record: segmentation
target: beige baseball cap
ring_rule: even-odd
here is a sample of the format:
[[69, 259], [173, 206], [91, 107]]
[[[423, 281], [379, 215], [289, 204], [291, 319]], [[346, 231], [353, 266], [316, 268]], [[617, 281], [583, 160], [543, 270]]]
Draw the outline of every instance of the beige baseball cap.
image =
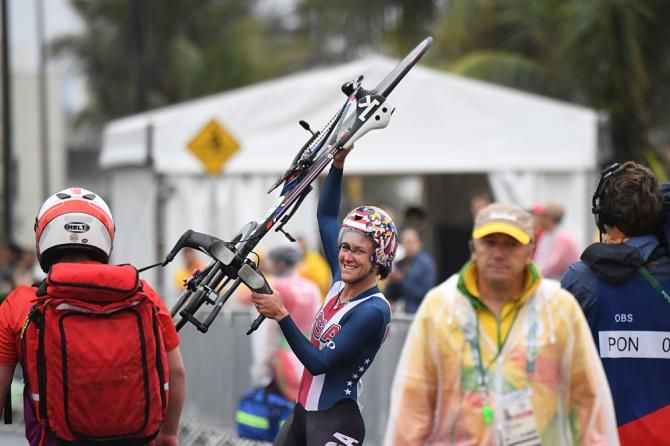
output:
[[517, 205], [506, 203], [493, 203], [480, 210], [476, 216], [472, 235], [474, 239], [479, 239], [494, 233], [502, 233], [510, 236], [525, 245], [530, 243], [533, 238], [533, 217], [527, 212]]

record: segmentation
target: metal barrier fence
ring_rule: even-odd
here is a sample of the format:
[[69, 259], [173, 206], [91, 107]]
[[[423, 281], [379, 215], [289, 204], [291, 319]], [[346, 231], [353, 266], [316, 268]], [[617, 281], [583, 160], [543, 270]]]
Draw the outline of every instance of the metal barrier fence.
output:
[[[187, 372], [187, 395], [184, 417], [194, 419], [213, 427], [234, 431], [236, 406], [239, 399], [251, 386], [250, 369], [252, 359], [250, 337], [245, 335], [253, 317], [248, 311], [234, 311], [224, 313], [216, 320], [206, 335], [200, 334], [192, 325], [187, 325], [181, 332], [181, 348]], [[395, 316], [393, 320], [389, 335], [372, 366], [364, 375], [362, 392], [359, 398], [366, 427], [366, 445], [381, 446], [389, 410], [391, 384], [395, 370], [411, 319], [405, 316]], [[276, 323], [271, 320], [263, 323]]]

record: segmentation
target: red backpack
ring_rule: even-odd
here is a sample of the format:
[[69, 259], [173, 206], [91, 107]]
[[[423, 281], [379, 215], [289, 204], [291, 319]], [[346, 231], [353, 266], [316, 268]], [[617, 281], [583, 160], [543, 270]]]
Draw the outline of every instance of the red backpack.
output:
[[157, 434], [167, 411], [168, 381], [167, 357], [158, 320], [158, 308], [143, 291], [137, 270], [129, 265], [115, 265], [76, 263], [61, 263], [53, 266], [47, 278], [37, 290], [35, 304], [31, 309], [22, 332], [22, 363], [38, 420], [59, 439], [67, 441], [119, 441], [123, 444], [141, 444], [151, 441]]

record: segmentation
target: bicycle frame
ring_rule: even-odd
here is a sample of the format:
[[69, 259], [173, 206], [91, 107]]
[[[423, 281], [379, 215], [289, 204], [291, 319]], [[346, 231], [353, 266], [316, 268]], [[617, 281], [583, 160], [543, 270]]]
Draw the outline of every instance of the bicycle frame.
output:
[[[291, 241], [295, 240], [282, 229], [312, 189], [311, 184], [328, 165], [339, 151], [350, 148], [355, 141], [371, 130], [386, 127], [394, 110], [386, 102], [386, 97], [425, 53], [432, 43], [432, 38], [428, 37], [406, 56], [380, 83], [374, 90], [368, 91], [361, 87], [362, 77], [343, 85], [342, 90], [347, 96], [345, 103], [321, 131], [314, 133], [299, 151], [288, 170], [271, 188], [269, 192], [283, 184], [280, 194], [281, 200], [267, 212], [261, 223], [249, 222], [229, 243], [212, 236], [188, 230], [180, 238], [161, 265], [166, 266], [183, 247], [191, 247], [207, 254], [212, 259], [204, 270], [195, 272], [187, 282], [187, 287], [171, 311], [178, 331], [189, 321], [200, 331], [206, 333], [225, 303], [242, 282], [256, 293], [271, 294], [272, 290], [253, 260], [248, 257], [264, 236], [273, 228], [285, 234]], [[215, 306], [203, 321], [195, 316], [204, 304]], [[258, 328], [264, 317], [260, 314], [252, 324], [247, 334]], [[300, 123], [311, 132], [306, 124]]]

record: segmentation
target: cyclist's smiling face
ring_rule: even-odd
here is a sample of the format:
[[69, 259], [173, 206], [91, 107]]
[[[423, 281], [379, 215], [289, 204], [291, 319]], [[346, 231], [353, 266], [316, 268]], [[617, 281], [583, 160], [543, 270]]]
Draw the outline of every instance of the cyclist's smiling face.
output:
[[373, 243], [371, 239], [364, 234], [354, 231], [346, 231], [343, 235], [339, 247], [339, 254], [338, 258], [340, 268], [341, 278], [345, 283], [354, 282], [368, 275], [372, 272], [373, 266], [371, 260], [371, 255], [373, 248]]

